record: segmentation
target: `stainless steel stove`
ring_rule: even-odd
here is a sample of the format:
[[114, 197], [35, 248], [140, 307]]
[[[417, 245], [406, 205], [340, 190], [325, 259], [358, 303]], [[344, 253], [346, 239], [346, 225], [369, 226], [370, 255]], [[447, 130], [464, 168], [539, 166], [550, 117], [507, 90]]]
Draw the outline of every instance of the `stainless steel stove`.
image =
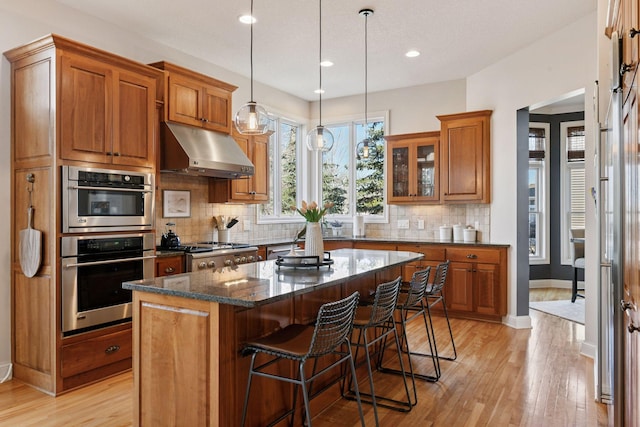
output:
[[199, 242], [192, 245], [186, 245], [181, 247], [185, 251], [186, 257], [186, 271], [191, 272], [226, 267], [255, 262], [261, 260], [257, 253], [259, 248], [247, 244], [233, 243], [203, 242]]

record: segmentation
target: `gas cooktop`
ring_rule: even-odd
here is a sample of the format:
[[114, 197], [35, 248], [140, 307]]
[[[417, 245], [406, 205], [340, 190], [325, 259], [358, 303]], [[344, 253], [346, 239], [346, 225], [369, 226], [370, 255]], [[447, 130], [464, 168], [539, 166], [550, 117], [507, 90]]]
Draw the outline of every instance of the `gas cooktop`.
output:
[[172, 247], [168, 248], [158, 247], [157, 250], [162, 250], [181, 251], [187, 253], [198, 253], [211, 252], [216, 250], [229, 249], [237, 249], [248, 248], [252, 246], [245, 243], [222, 243], [218, 242], [208, 241], [206, 242], [199, 242]]

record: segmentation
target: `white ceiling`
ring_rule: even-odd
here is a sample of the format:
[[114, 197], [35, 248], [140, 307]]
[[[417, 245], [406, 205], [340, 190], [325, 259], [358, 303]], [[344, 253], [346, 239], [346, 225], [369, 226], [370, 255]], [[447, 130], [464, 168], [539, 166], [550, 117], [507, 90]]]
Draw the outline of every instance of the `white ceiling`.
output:
[[[364, 18], [357, 13], [363, 8], [371, 8], [375, 13], [369, 17], [368, 33], [369, 53], [368, 92], [464, 78], [595, 10], [597, 0], [323, 0], [323, 58], [332, 60], [336, 65], [323, 69], [324, 99], [364, 93]], [[237, 17], [250, 11], [250, 0], [56, 0], [62, 3], [166, 45], [248, 77], [250, 73], [249, 51], [250, 43], [250, 28], [238, 22]], [[319, 98], [313, 91], [319, 86], [318, 55], [318, 0], [254, 0], [254, 14], [258, 21], [254, 26], [254, 79], [260, 82], [307, 100]], [[418, 49], [422, 54], [412, 59], [403, 56], [408, 49]], [[260, 103], [260, 92], [256, 90], [254, 98]]]

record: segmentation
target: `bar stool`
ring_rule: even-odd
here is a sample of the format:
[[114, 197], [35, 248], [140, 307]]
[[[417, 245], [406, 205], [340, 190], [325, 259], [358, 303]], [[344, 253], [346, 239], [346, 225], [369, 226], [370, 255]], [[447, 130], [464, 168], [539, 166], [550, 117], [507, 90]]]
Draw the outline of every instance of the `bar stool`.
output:
[[[404, 412], [410, 412], [412, 405], [401, 353], [401, 349], [393, 315], [397, 302], [401, 284], [401, 276], [392, 281], [378, 285], [374, 297], [373, 305], [367, 306], [361, 306], [357, 312], [354, 322], [354, 331], [358, 331], [358, 340], [354, 342], [352, 337], [351, 344], [356, 347], [355, 358], [357, 362], [360, 348], [364, 349], [365, 359], [361, 362], [367, 365], [370, 395], [363, 392], [359, 393], [371, 399], [370, 401], [362, 399], [362, 401], [373, 405], [376, 425], [379, 426], [377, 405]], [[388, 397], [380, 396], [375, 393], [370, 350], [371, 346], [378, 346], [377, 351], [383, 351], [382, 343], [392, 334], [398, 351], [398, 357], [405, 390], [407, 398], [406, 402], [393, 399]], [[369, 338], [368, 331], [374, 330], [373, 340]], [[348, 392], [352, 393], [351, 387], [353, 384], [349, 381]], [[343, 396], [350, 398], [348, 393], [344, 390]], [[374, 359], [379, 362], [380, 358]]]
[[[432, 352], [431, 355], [435, 355], [436, 358], [445, 360], [454, 361], [457, 357], [457, 353], [451, 327], [450, 321], [448, 315], [443, 289], [445, 285], [450, 261], [448, 260], [437, 265], [435, 273], [434, 281], [428, 285], [425, 294], [426, 306], [431, 330], [431, 334], [433, 338], [433, 346], [436, 353]], [[453, 351], [453, 356], [440, 356], [438, 351], [431, 313], [431, 308], [435, 306], [439, 301], [442, 305], [447, 323], [450, 339], [451, 346]]]
[[[425, 329], [429, 349], [431, 354], [435, 354], [435, 350], [432, 342], [431, 333], [428, 324], [425, 303], [425, 295], [431, 270], [430, 265], [426, 269], [414, 272], [411, 281], [407, 285], [402, 287], [396, 310], [400, 312], [400, 317], [402, 333], [401, 342], [402, 351], [408, 355], [409, 365], [409, 371], [412, 379], [414, 392], [414, 406], [417, 402], [417, 394], [415, 384], [415, 378], [433, 382], [437, 381], [440, 376], [440, 365], [437, 357], [422, 353], [412, 352], [410, 348], [407, 332], [407, 324], [420, 316], [422, 317]], [[415, 373], [413, 365], [412, 356], [419, 356], [430, 357], [433, 363], [434, 375]], [[380, 371], [399, 374], [402, 371], [396, 369], [383, 367], [380, 360]]]
[[[286, 412], [270, 425], [276, 424], [291, 415], [290, 425], [294, 425], [298, 387], [301, 386], [305, 409], [306, 425], [311, 426], [311, 419], [309, 401], [326, 388], [310, 396], [310, 390], [307, 390], [307, 384], [311, 383], [319, 376], [333, 368], [348, 362], [355, 387], [355, 392], [361, 424], [365, 426], [364, 421], [354, 362], [349, 341], [352, 330], [356, 309], [358, 305], [359, 293], [355, 291], [351, 296], [334, 302], [324, 304], [320, 307], [315, 326], [309, 325], [292, 324], [270, 335], [252, 342], [248, 342], [243, 350], [243, 354], [252, 354], [241, 425], [245, 425], [252, 378], [255, 375], [287, 382], [295, 384], [292, 409]], [[291, 378], [265, 372], [264, 369], [283, 359], [288, 359], [298, 362], [298, 378]], [[340, 356], [340, 358], [316, 373], [316, 363], [319, 357], [331, 354]], [[274, 356], [270, 360], [256, 367], [255, 362], [258, 353]], [[311, 376], [307, 378], [305, 372], [305, 363], [310, 359], [314, 360], [313, 370]]]

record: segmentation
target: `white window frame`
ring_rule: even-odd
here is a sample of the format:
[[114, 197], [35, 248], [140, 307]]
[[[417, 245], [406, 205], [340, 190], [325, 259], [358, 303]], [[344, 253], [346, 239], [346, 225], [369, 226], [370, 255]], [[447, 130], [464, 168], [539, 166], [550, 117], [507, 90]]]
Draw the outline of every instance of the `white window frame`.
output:
[[567, 131], [569, 127], [584, 126], [585, 122], [583, 119], [578, 121], [562, 122], [560, 126], [561, 152], [561, 179], [562, 183], [561, 190], [561, 264], [566, 265], [573, 265], [571, 257], [570, 212], [571, 207], [570, 198], [571, 193], [570, 186], [570, 169], [578, 168], [585, 169], [585, 161], [579, 161], [569, 162], [567, 151]]
[[[356, 140], [356, 124], [360, 125], [364, 124], [364, 114], [339, 117], [332, 117], [322, 121], [325, 127], [340, 126], [350, 126], [349, 149], [351, 154], [349, 161], [349, 180], [350, 184], [349, 193], [349, 204], [352, 208], [356, 206], [356, 194], [355, 189], [356, 177], [355, 156], [356, 146], [359, 141]], [[383, 197], [384, 213], [381, 215], [367, 216], [365, 222], [368, 223], [389, 223], [389, 206], [386, 200], [386, 187], [383, 193]], [[369, 112], [367, 118], [368, 122], [384, 121], [384, 135], [388, 135], [389, 123], [389, 110], [375, 112]], [[349, 223], [353, 222], [354, 211], [348, 214], [337, 215], [329, 214], [327, 220], [336, 220]], [[312, 190], [317, 194], [322, 195], [322, 183], [320, 179], [315, 182], [311, 182]], [[320, 155], [316, 165], [319, 172], [316, 176], [321, 176], [322, 170], [322, 159]], [[386, 167], [383, 167], [383, 179], [385, 187], [387, 182]], [[385, 156], [385, 164], [387, 160]]]
[[529, 160], [529, 168], [535, 167], [542, 170], [538, 175], [541, 181], [539, 184], [538, 192], [540, 220], [538, 225], [541, 229], [538, 233], [538, 237], [541, 241], [536, 242], [540, 252], [538, 256], [529, 255], [529, 263], [533, 265], [546, 264], [550, 263], [550, 123], [529, 122], [529, 128], [541, 128], [545, 130], [545, 158], [541, 161], [537, 161]]
[[[299, 206], [304, 197], [305, 181], [301, 172], [307, 165], [308, 161], [303, 151], [306, 147], [306, 130], [304, 125], [300, 121], [282, 116], [271, 115], [271, 119], [275, 122], [275, 127], [269, 141], [270, 146], [269, 151], [273, 150], [273, 159], [282, 159], [281, 146], [281, 139], [280, 124], [285, 123], [298, 128], [298, 138], [296, 146], [296, 157], [297, 161], [296, 170], [296, 192], [297, 196], [296, 205]], [[305, 220], [299, 215], [286, 215], [276, 214], [267, 216], [261, 215], [261, 209], [257, 206], [256, 213], [256, 224], [283, 223], [302, 222]], [[273, 194], [270, 194], [274, 201], [274, 212], [281, 212], [281, 192], [280, 188], [276, 183], [280, 182], [282, 169], [280, 163], [275, 170], [269, 170], [270, 178], [274, 181]]]

